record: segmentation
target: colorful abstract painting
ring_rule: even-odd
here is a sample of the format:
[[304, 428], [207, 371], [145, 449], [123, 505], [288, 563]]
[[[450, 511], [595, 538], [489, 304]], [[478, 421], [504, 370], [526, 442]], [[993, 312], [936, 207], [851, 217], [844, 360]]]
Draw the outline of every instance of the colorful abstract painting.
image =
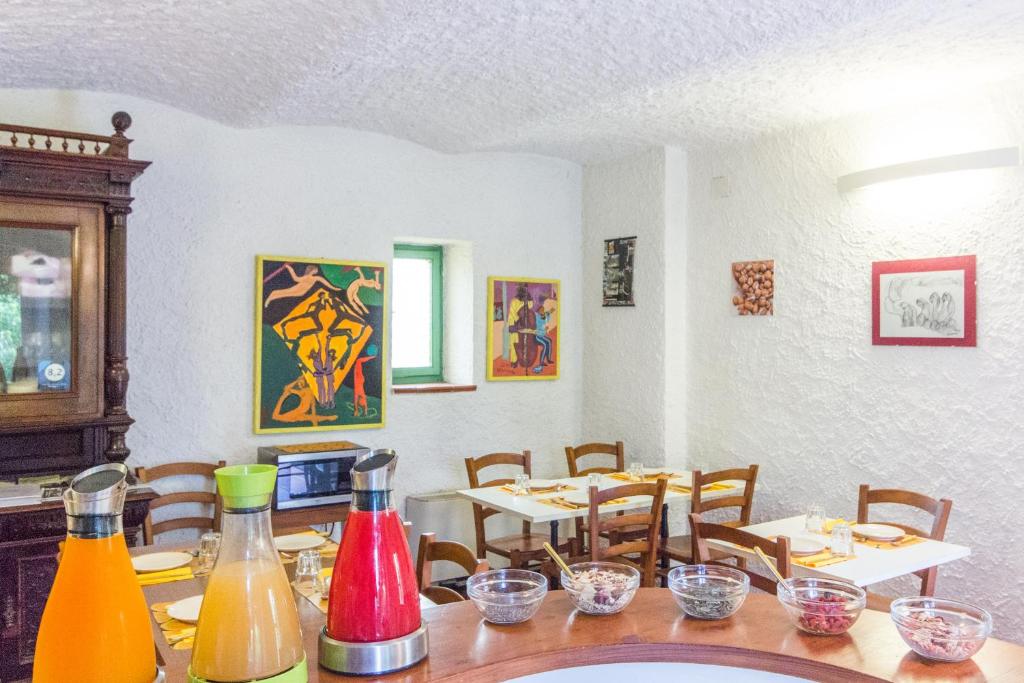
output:
[[382, 427], [385, 413], [386, 311], [386, 274], [384, 264], [261, 256], [257, 257], [257, 290], [254, 429], [261, 433]]
[[503, 277], [490, 277], [488, 281], [488, 308], [490, 319], [487, 332], [487, 379], [496, 381], [513, 380], [549, 380], [559, 378], [560, 341], [559, 334], [560, 285], [558, 280]]

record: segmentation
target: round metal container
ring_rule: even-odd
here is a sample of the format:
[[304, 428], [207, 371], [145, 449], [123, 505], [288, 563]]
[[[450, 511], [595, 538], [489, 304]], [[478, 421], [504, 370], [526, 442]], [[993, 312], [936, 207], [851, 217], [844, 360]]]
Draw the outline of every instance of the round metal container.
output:
[[428, 653], [428, 633], [426, 624], [422, 622], [420, 627], [407, 635], [387, 641], [371, 642], [346, 642], [335, 640], [327, 635], [326, 626], [322, 629], [319, 638], [319, 665], [337, 673], [357, 675], [379, 675], [411, 667], [426, 658]]

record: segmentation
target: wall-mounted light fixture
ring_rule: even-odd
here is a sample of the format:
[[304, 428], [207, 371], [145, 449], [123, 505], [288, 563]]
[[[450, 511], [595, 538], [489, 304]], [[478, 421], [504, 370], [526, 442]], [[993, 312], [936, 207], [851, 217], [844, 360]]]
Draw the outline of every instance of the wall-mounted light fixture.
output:
[[1013, 146], [924, 159], [859, 171], [839, 177], [837, 183], [840, 192], [848, 192], [869, 185], [919, 176], [958, 171], [1016, 166], [1020, 165], [1020, 146]]

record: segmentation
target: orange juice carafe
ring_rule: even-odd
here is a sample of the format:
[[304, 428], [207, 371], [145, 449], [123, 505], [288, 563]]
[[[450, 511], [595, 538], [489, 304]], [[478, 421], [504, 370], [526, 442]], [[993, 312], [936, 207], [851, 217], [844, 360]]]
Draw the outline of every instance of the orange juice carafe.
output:
[[277, 467], [272, 465], [239, 465], [215, 469], [218, 490], [223, 500], [220, 549], [206, 588], [200, 612], [189, 671], [189, 683], [226, 683], [260, 681], [267, 683], [306, 683], [308, 675], [295, 599], [273, 540], [270, 516], [270, 498], [276, 481]]
[[113, 681], [128, 683], [152, 683], [158, 675], [149, 610], [129, 557], [122, 527], [122, 513], [127, 487], [127, 469], [123, 464], [113, 463], [90, 468], [74, 478], [63, 499], [67, 514], [68, 534], [63, 553], [43, 614], [36, 642], [32, 683], [106, 683]]

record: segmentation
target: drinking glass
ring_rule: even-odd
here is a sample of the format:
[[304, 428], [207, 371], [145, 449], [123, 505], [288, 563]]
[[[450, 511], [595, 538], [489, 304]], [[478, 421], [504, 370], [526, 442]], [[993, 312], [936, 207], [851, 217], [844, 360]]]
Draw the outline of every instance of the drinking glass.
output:
[[845, 523], [837, 523], [832, 529], [830, 549], [833, 556], [853, 556], [853, 544], [852, 531], [849, 525]]
[[519, 496], [522, 495], [529, 495], [530, 492], [529, 487], [529, 476], [523, 472], [515, 475], [513, 486], [513, 495]]
[[630, 480], [635, 481], [643, 481], [644, 473], [643, 464], [638, 461], [634, 461], [629, 464], [628, 473]]
[[596, 487], [600, 488], [603, 478], [602, 474], [594, 472], [588, 475], [588, 489], [591, 487]]
[[212, 570], [218, 554], [222, 535], [218, 532], [207, 532], [201, 535], [198, 552], [199, 567], [201, 571], [208, 571]]
[[807, 509], [805, 525], [805, 530], [810, 533], [820, 533], [823, 531], [826, 517], [824, 507], [818, 504], [812, 504]]
[[322, 567], [322, 559], [318, 549], [307, 549], [299, 552], [297, 559], [297, 565], [295, 575], [295, 586], [301, 591], [307, 591], [319, 593], [323, 593], [323, 586], [320, 575]]

